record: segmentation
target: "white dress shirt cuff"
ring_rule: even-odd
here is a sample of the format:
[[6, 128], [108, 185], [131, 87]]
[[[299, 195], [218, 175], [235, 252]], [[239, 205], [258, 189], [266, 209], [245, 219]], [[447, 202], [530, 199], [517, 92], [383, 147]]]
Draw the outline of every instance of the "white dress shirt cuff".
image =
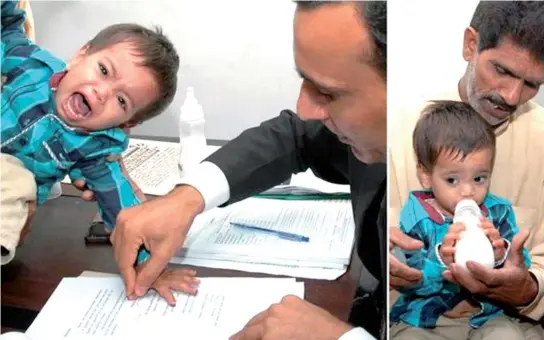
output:
[[376, 338], [374, 337], [369, 333], [365, 330], [362, 328], [358, 327], [352, 329], [346, 333], [341, 336], [338, 340], [376, 340]]
[[230, 187], [225, 175], [219, 167], [213, 163], [208, 161], [205, 161], [191, 169], [191, 171], [182, 177], [179, 182], [180, 185], [190, 185], [200, 192], [203, 197], [205, 204], [204, 212], [208, 210], [221, 205], [228, 201], [230, 197]]

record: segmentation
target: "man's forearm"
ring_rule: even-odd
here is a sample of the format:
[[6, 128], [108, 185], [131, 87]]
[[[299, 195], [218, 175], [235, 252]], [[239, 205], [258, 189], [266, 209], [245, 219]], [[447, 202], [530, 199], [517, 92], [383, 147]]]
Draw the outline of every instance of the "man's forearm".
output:
[[518, 306], [519, 313], [535, 320], [540, 320], [544, 315], [544, 272], [541, 268], [532, 266], [529, 270], [530, 278], [520, 291], [526, 296], [527, 303], [522, 306]]

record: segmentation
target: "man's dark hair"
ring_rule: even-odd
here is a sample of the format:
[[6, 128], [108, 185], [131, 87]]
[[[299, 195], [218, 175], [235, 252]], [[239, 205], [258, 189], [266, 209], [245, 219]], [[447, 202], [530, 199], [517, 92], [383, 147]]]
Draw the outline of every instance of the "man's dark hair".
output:
[[413, 132], [413, 146], [418, 164], [424, 167], [427, 171], [431, 171], [436, 163], [439, 156], [445, 154], [452, 157], [460, 157], [462, 161], [467, 155], [480, 150], [491, 148], [494, 156], [496, 139], [494, 130], [469, 104], [455, 101], [436, 101], [425, 108]]
[[[387, 5], [386, 1], [354, 1], [350, 2], [340, 1], [295, 1], [299, 10], [310, 10], [318, 8], [325, 5], [335, 5], [348, 3], [352, 3], [356, 8], [360, 15], [360, 19], [362, 24], [368, 27], [373, 39], [374, 50], [371, 55], [371, 60], [379, 71], [381, 76], [386, 80], [387, 68]], [[369, 59], [365, 56], [364, 60]], [[368, 52], [363, 55], [368, 55]]]
[[527, 49], [533, 56], [539, 60], [544, 60], [544, 2], [540, 1], [481, 1], [477, 6], [470, 24], [479, 34], [479, 44], [478, 48], [480, 52], [484, 50], [496, 47], [500, 42], [502, 38], [510, 38], [515, 43], [521, 47]]
[[129, 42], [133, 44], [136, 55], [140, 56], [143, 60], [141, 66], [148, 68], [154, 75], [159, 87], [159, 98], [144, 108], [139, 111], [131, 118], [130, 122], [137, 123], [153, 118], [163, 112], [172, 103], [177, 87], [177, 75], [179, 67], [179, 57], [172, 43], [162, 32], [160, 27], [149, 29], [137, 24], [126, 23], [112, 25], [107, 27], [102, 30], [84, 46], [88, 48], [87, 53], [92, 54], [116, 44], [124, 42]]

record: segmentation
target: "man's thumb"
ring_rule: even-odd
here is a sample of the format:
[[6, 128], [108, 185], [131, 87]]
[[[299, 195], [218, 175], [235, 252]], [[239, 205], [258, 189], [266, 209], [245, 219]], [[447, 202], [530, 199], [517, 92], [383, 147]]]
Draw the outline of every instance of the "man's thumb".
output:
[[524, 231], [520, 231], [517, 235], [515, 235], [511, 243], [510, 250], [509, 259], [514, 262], [518, 262], [522, 263], [523, 261], [523, 247], [529, 236], [529, 231], [527, 230], [522, 230]]

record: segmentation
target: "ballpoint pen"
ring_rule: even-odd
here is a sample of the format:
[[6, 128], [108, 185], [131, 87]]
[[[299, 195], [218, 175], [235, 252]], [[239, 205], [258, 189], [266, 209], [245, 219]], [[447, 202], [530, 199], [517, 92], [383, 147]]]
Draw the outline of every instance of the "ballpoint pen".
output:
[[234, 222], [230, 222], [230, 224], [236, 227], [243, 228], [249, 230], [254, 230], [269, 233], [277, 236], [283, 239], [299, 242], [309, 242], [309, 237], [297, 234], [286, 232], [265, 228], [246, 224]]

